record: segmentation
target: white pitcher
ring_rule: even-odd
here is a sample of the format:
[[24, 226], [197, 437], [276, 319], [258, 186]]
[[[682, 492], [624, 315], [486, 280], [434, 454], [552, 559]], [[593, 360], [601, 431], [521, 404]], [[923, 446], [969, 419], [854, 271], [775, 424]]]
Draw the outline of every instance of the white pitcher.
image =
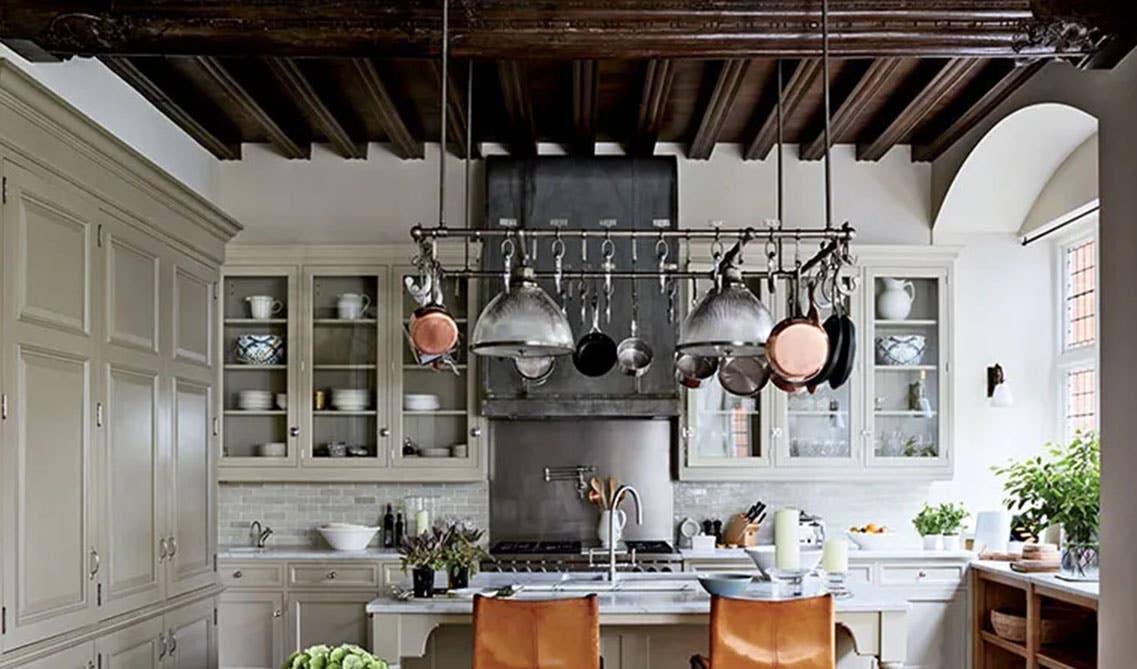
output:
[[245, 298], [249, 305], [251, 317], [258, 320], [263, 320], [268, 319], [282, 310], [284, 306], [282, 302], [268, 295], [253, 295]]
[[346, 293], [339, 296], [337, 303], [337, 308], [338, 318], [344, 320], [355, 320], [363, 317], [364, 313], [370, 304], [370, 300], [367, 295], [351, 293]]
[[877, 296], [876, 300], [877, 318], [885, 320], [903, 320], [907, 318], [911, 310], [912, 304], [915, 298], [915, 288], [912, 282], [908, 280], [891, 278], [880, 278], [884, 288]]
[[[601, 511], [597, 528], [597, 532], [601, 547], [608, 548], [609, 544], [609, 526], [613, 518], [612, 511], [608, 510]], [[621, 509], [617, 509], [615, 513], [615, 519], [614, 536], [617, 543], [622, 540], [622, 531], [626, 524], [626, 513]]]

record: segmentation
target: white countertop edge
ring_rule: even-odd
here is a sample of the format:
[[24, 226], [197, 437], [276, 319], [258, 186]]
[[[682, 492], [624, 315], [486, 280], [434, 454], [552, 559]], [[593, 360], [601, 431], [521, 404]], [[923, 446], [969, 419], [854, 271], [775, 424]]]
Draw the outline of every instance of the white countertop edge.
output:
[[[861, 550], [850, 548], [849, 555], [850, 561], [882, 560], [898, 559], [945, 559], [965, 561], [970, 561], [976, 559], [976, 554], [970, 551], [963, 550], [955, 551], [933, 550], [925, 550], [919, 547], [905, 547], [896, 549], [880, 550]], [[692, 549], [680, 549], [679, 552], [684, 560], [699, 560], [732, 559], [750, 560], [743, 548], [717, 548], [711, 551], [696, 551]], [[812, 550], [820, 550], [819, 546]]]
[[239, 560], [243, 561], [254, 560], [377, 560], [392, 561], [399, 560], [401, 556], [398, 552], [390, 549], [371, 547], [361, 551], [337, 551], [330, 548], [298, 546], [290, 547], [267, 547], [260, 551], [237, 550], [244, 547], [224, 546], [218, 550], [218, 560]]
[[1055, 573], [1024, 573], [1015, 571], [1010, 568], [1010, 563], [1003, 561], [981, 561], [977, 560], [971, 563], [972, 568], [993, 573], [1005, 575], [1026, 582], [1033, 583], [1071, 594], [1091, 598], [1095, 601], [1099, 599], [1100, 584], [1096, 582], [1080, 582], [1068, 581], [1058, 578]]

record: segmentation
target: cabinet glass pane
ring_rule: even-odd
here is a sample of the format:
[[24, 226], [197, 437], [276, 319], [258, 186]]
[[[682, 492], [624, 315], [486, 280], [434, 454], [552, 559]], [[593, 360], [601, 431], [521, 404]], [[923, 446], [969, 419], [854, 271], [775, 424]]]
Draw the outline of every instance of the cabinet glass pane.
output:
[[[831, 389], [827, 382], [818, 386], [815, 393], [803, 392], [786, 396], [787, 413], [786, 434], [789, 457], [795, 459], [840, 458], [845, 459], [851, 458], [852, 438], [850, 416], [853, 381], [849, 380], [838, 389]], [[832, 308], [819, 305], [820, 317], [823, 323], [831, 314]]]
[[224, 458], [246, 457], [289, 458], [287, 395], [290, 384], [287, 355], [287, 341], [290, 313], [288, 276], [230, 276], [225, 279], [223, 294], [223, 356]]
[[468, 299], [466, 282], [444, 278], [441, 288], [442, 302], [459, 325], [459, 341], [452, 355], [456, 364], [436, 367], [427, 360], [419, 361], [404, 332], [410, 322], [410, 316], [418, 306], [404, 287], [406, 278], [421, 280], [417, 273], [403, 267], [397, 286], [403, 296], [402, 313], [404, 333], [400, 333], [402, 356], [402, 444], [399, 450], [400, 462], [408, 466], [464, 463], [472, 457], [467, 437], [468, 431], [469, 362], [465, 343], [468, 324], [467, 311]]
[[891, 276], [874, 279], [874, 337], [872, 355], [873, 384], [874, 392], [871, 401], [874, 422], [873, 453], [877, 458], [934, 458], [940, 455], [939, 426], [941, 358], [940, 339], [940, 287], [938, 278]]
[[311, 361], [312, 387], [312, 455], [314, 459], [378, 458], [378, 405], [383, 399], [377, 396], [378, 329], [376, 316], [385, 306], [379, 302], [378, 281], [375, 276], [317, 275], [312, 277], [311, 295], [312, 321]]

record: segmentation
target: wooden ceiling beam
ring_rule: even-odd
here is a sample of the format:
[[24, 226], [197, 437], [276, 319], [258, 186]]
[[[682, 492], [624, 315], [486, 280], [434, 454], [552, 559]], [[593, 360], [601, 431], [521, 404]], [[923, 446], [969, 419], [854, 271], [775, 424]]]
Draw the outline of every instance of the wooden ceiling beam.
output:
[[137, 63], [129, 58], [106, 56], [99, 59], [107, 67], [136, 90], [160, 111], [213, 155], [222, 160], [236, 160], [241, 158], [240, 141], [235, 130], [223, 134], [220, 130], [208, 127], [206, 121], [199, 118], [200, 114], [191, 108], [193, 101], [183, 87], [156, 80]]
[[503, 96], [502, 101], [509, 119], [510, 151], [514, 156], [534, 156], [537, 152], [537, 135], [532, 103], [524, 63], [511, 60], [497, 62], [498, 75]]
[[[783, 118], [787, 119], [792, 115], [807, 97], [816, 80], [823, 74], [823, 63], [819, 60], [810, 59], [799, 61], [783, 87]], [[767, 96], [772, 102], [754, 138], [747, 147], [743, 157], [747, 160], [764, 160], [777, 142], [777, 78], [776, 69], [770, 84], [771, 94]]]
[[572, 66], [573, 132], [572, 153], [580, 155], [594, 155], [597, 130], [599, 66], [596, 60], [574, 60]]
[[412, 135], [397, 108], [384, 83], [377, 67], [370, 58], [354, 58], [352, 63], [373, 106], [373, 111], [378, 115], [394, 154], [403, 159], [423, 159], [425, 155], [424, 144]]
[[[453, 64], [448, 75], [448, 84], [447, 101], [448, 111], [446, 119], [448, 124], [447, 133], [447, 142], [457, 156], [475, 158], [479, 155], [476, 140], [470, 149], [473, 153], [468, 156], [467, 137], [467, 125], [469, 121], [467, 114], [466, 92], [463, 88], [454, 73]], [[440, 61], [433, 59], [430, 63], [436, 90], [440, 91], [442, 74]], [[438, 101], [441, 105], [441, 96]]]
[[[866, 108], [873, 99], [881, 95], [903, 60], [895, 58], [882, 58], [873, 60], [849, 93], [839, 104], [831, 118], [830, 129], [830, 142], [835, 143], [837, 137], [845, 134], [861, 120]], [[823, 129], [812, 140], [801, 145], [799, 155], [802, 160], [819, 160], [825, 155], [825, 139]]]
[[697, 132], [687, 151], [687, 158], [702, 160], [709, 159], [727, 116], [731, 111], [745, 75], [750, 63], [749, 59], [731, 59], [722, 63], [715, 85], [702, 116]]
[[[430, 57], [438, 54], [441, 28], [438, 3], [404, 0], [377, 3], [372, 0], [236, 0], [232, 2], [108, 0], [5, 0], [0, 38], [30, 56], [176, 54], [190, 56], [270, 55], [282, 57]], [[559, 3], [524, 0], [464, 0], [462, 11], [451, 13], [451, 56], [462, 59], [504, 60], [534, 58], [667, 58], [818, 57], [817, 26], [820, 8], [817, 0], [708, 0], [692, 3], [645, 0], [581, 0]], [[883, 0], [873, 2], [835, 1], [831, 51], [838, 58], [889, 56], [981, 57], [1080, 56], [1096, 50], [1097, 41], [1068, 30], [1047, 29], [1056, 22], [1071, 23], [1065, 12], [1053, 18], [1035, 16], [1037, 0]]]
[[963, 81], [969, 77], [985, 63], [982, 59], [965, 58], [949, 60], [932, 77], [892, 118], [873, 138], [857, 144], [857, 160], [876, 161], [883, 157], [885, 153], [902, 140], [926, 120], [940, 102], [955, 91]]
[[638, 112], [638, 116], [633, 138], [630, 143], [630, 153], [637, 155], [653, 155], [666, 111], [675, 74], [675, 69], [671, 60], [663, 59], [654, 59], [647, 62]]
[[916, 161], [933, 161], [992, 111], [1001, 102], [1042, 69], [1047, 61], [1039, 60], [1023, 65], [1016, 65], [1013, 61], [991, 63], [988, 67], [997, 69], [998, 73], [985, 83], [979, 85], [974, 95], [964, 95], [959, 103], [949, 108], [943, 115], [947, 120], [946, 125], [929, 129], [924, 138], [913, 142], [912, 159]]
[[264, 131], [269, 140], [284, 157], [291, 159], [310, 158], [310, 143], [289, 133], [280, 124], [236, 77], [227, 65], [217, 58], [207, 56], [194, 59], [204, 73], [250, 118]]
[[293, 102], [308, 117], [313, 119], [324, 136], [340, 155], [349, 159], [367, 159], [367, 142], [354, 140], [348, 131], [322, 99], [307, 77], [301, 70], [296, 60], [287, 58], [266, 58], [264, 62]]

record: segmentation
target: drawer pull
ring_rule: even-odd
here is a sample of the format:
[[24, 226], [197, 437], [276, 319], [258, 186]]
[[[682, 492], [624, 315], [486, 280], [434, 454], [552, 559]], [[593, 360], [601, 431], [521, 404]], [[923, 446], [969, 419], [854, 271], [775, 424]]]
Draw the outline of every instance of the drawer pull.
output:
[[237, 570], [233, 572], [233, 578], [239, 579], [243, 577], [243, 574], [241, 570]]
[[336, 577], [336, 571], [332, 570], [326, 573], [326, 579], [330, 580], [334, 580]]
[[922, 579], [927, 577], [927, 573], [926, 571], [921, 569], [917, 573], [917, 577]]

